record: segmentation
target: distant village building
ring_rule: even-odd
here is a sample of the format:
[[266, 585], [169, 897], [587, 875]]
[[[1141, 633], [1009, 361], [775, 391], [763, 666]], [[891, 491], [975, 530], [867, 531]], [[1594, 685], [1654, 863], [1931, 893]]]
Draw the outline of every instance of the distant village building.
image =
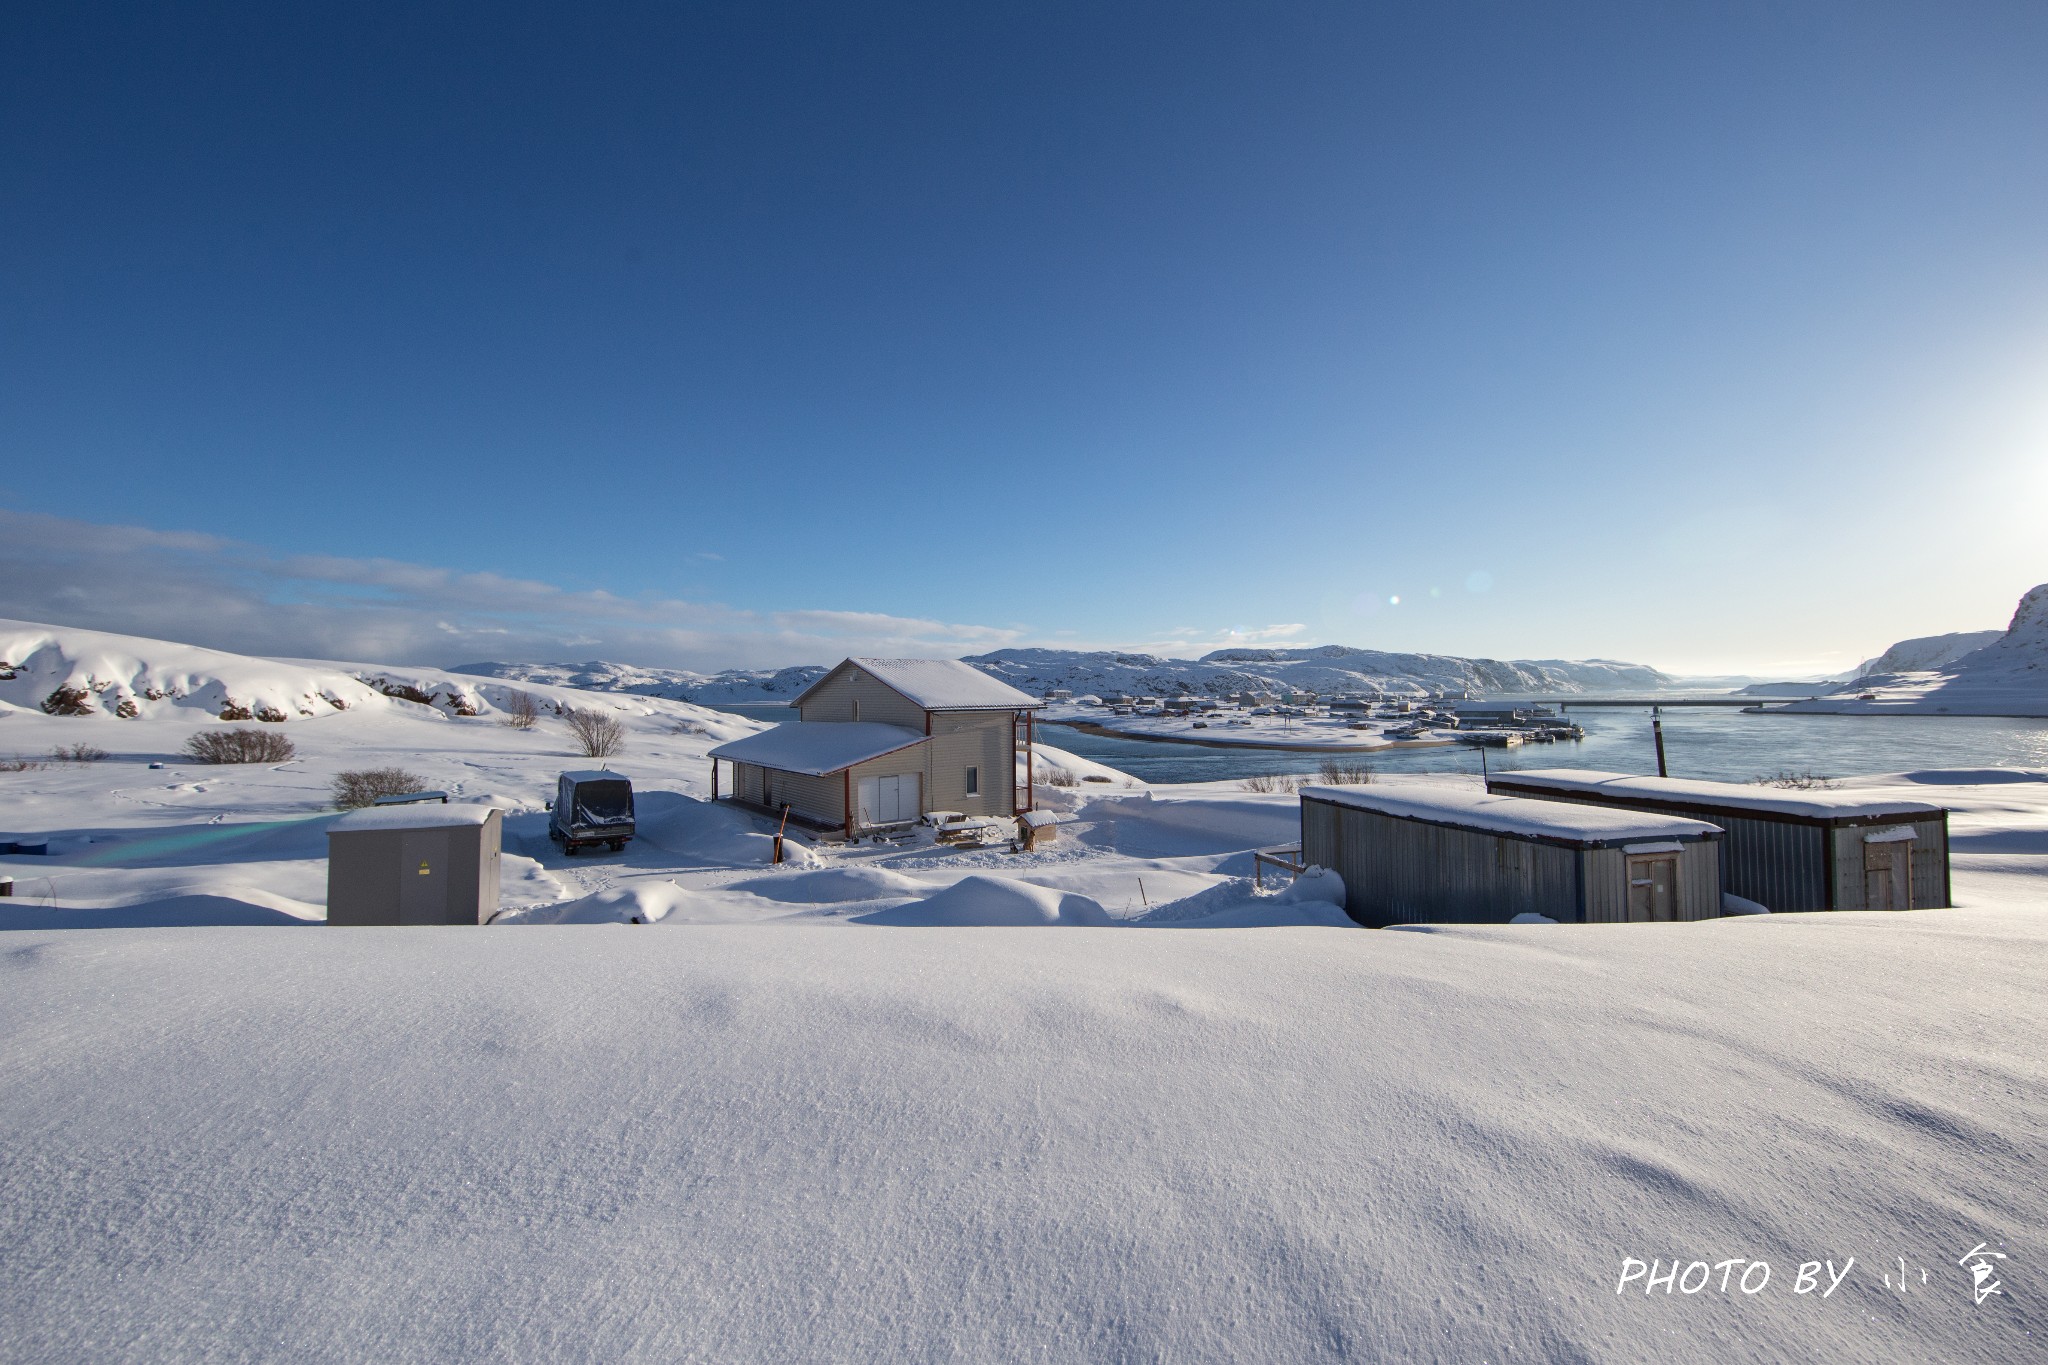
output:
[[1574, 923], [1700, 920], [1720, 916], [1719, 829], [1706, 822], [1643, 812], [1601, 809], [1448, 788], [1429, 790], [1312, 786], [1301, 791], [1302, 863], [1336, 871], [1345, 882], [1347, 914], [1367, 927], [1429, 922], [1504, 923], [1523, 913]]
[[1663, 814], [1712, 822], [1727, 832], [1721, 848], [1723, 889], [1776, 912], [1947, 907], [1951, 902], [1947, 810], [1927, 803], [1872, 798], [1851, 792], [1781, 789], [1744, 784], [1637, 776], [1582, 770], [1530, 770], [1494, 775], [1488, 790], [1522, 797]]
[[793, 819], [817, 829], [842, 829], [849, 838], [865, 829], [907, 823], [936, 808], [983, 816], [1011, 816], [1031, 808], [1031, 788], [1018, 786], [1019, 756], [1029, 770], [1034, 712], [1045, 704], [967, 664], [949, 660], [848, 658], [794, 698], [800, 719], [712, 749], [714, 801], [720, 797], [720, 762], [731, 764], [732, 782], [726, 798], [772, 815], [787, 809]]

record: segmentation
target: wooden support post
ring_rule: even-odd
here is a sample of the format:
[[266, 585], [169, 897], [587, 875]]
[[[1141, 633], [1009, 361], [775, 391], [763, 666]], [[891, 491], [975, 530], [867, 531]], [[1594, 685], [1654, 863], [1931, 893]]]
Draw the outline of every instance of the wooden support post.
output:
[[853, 791], [851, 783], [851, 767], [843, 770], [844, 786], [845, 836], [848, 842], [852, 841], [854, 834], [855, 809], [853, 803]]
[[1661, 719], [1653, 719], [1653, 733], [1657, 763], [1658, 774], [1660, 778], [1668, 776], [1665, 747], [1661, 726]]
[[774, 865], [780, 865], [783, 861], [784, 837], [791, 807], [788, 803], [784, 803], [781, 821], [774, 839], [772, 860]]
[[711, 761], [712, 765], [711, 780], [711, 801], [716, 802], [719, 798], [719, 761], [714, 757]]

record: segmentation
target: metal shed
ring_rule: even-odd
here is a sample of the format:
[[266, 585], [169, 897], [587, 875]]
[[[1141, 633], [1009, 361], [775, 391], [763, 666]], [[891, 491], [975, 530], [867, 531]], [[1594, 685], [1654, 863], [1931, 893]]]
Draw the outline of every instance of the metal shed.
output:
[[1311, 787], [1301, 791], [1302, 862], [1336, 871], [1345, 882], [1347, 914], [1368, 927], [1417, 922], [1503, 923], [1528, 912], [1562, 922], [1618, 922], [1707, 919], [1721, 915], [1718, 845], [1721, 831], [1703, 821], [1494, 795], [1466, 788]]
[[481, 924], [498, 911], [502, 812], [490, 806], [456, 804], [363, 809], [341, 817], [329, 825], [328, 924], [337, 925]]
[[1709, 821], [1727, 831], [1721, 847], [1723, 890], [1778, 912], [1946, 907], [1951, 904], [1947, 810], [1929, 803], [1875, 799], [1850, 792], [1776, 789], [1743, 784], [1562, 769], [1497, 773], [1488, 788], [1501, 794], [1651, 812]]

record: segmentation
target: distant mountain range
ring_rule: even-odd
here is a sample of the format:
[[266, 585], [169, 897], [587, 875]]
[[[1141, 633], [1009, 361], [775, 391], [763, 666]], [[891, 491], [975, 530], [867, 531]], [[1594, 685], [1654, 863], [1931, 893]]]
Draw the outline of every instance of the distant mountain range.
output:
[[[1647, 666], [1604, 660], [1492, 660], [1324, 646], [1295, 649], [1231, 649], [1188, 660], [1128, 652], [1009, 649], [965, 658], [967, 662], [1035, 696], [1057, 688], [1085, 694], [1222, 695], [1238, 691], [1298, 688], [1327, 693], [1375, 690], [1395, 694], [1461, 691], [1474, 695], [1559, 694], [1668, 689], [1678, 680]], [[584, 689], [628, 692], [714, 705], [787, 702], [824, 673], [829, 665], [808, 665], [772, 671], [732, 670], [711, 674], [592, 661], [580, 664], [473, 663], [458, 666], [454, 672]]]

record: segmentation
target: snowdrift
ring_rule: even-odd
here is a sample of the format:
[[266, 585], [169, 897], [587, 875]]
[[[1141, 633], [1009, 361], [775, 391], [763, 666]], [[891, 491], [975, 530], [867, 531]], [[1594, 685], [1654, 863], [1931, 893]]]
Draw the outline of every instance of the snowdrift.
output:
[[[1369, 931], [1016, 933], [749, 927], [21, 932], [0, 943], [0, 1273], [8, 1356], [24, 1360], [481, 1360], [1416, 1362], [2034, 1361], [2048, 1332], [2036, 1250], [2048, 1213], [2039, 1142], [2048, 1084], [2039, 1044], [2048, 934], [2038, 911], [1767, 917], [1694, 925]], [[1763, 1293], [1614, 1292], [1627, 1257], [1771, 1263]], [[1981, 1242], [2006, 1253], [2003, 1296], [1976, 1306], [1957, 1258]], [[1801, 1262], [1854, 1258], [1832, 1296], [1792, 1293]]]
[[935, 927], [1001, 927], [1060, 926], [1107, 927], [1114, 922], [1100, 904], [1086, 896], [1054, 890], [1004, 878], [975, 874], [913, 903], [859, 917], [856, 922], [877, 925]]

